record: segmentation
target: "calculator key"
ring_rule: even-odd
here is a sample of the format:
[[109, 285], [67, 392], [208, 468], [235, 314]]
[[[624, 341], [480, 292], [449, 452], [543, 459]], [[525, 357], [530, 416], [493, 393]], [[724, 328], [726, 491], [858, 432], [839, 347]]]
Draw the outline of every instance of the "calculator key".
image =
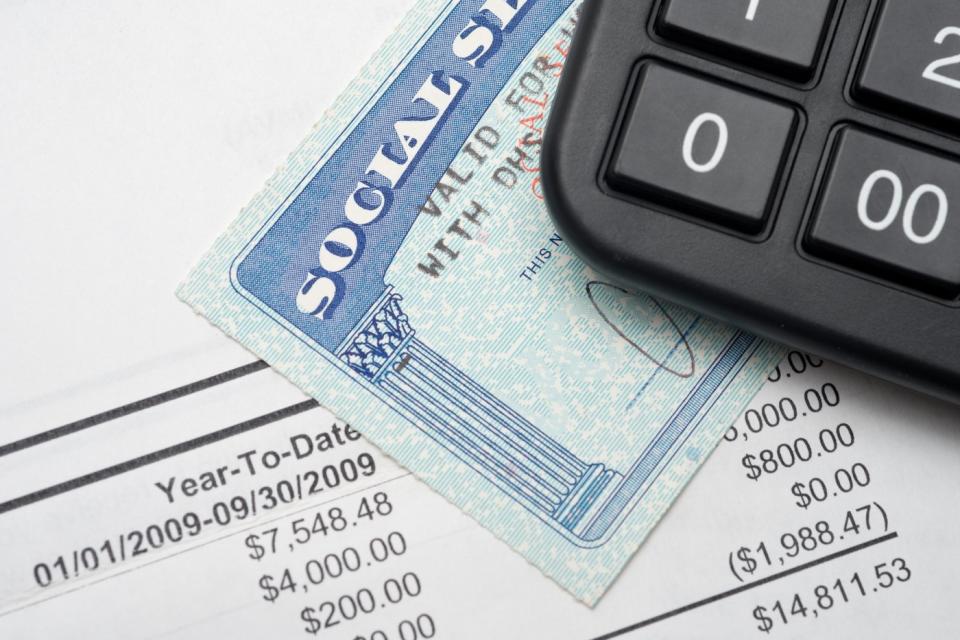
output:
[[805, 244], [813, 252], [876, 274], [900, 280], [935, 293], [954, 295], [960, 290], [960, 161], [846, 126], [838, 136], [813, 222]]
[[707, 51], [720, 50], [743, 63], [772, 70], [783, 75], [799, 79], [807, 79], [813, 74], [835, 2], [829, 0], [668, 0], [660, 18], [661, 29], [667, 36], [682, 40]]
[[855, 89], [858, 98], [913, 111], [913, 115], [934, 115], [950, 125], [960, 124], [960, 3], [956, 0], [886, 0], [879, 11], [871, 39], [864, 56]]
[[633, 102], [626, 119], [608, 171], [608, 182], [616, 188], [744, 231], [755, 232], [762, 228], [771, 207], [783, 164], [792, 138], [797, 116], [790, 107], [654, 62], [646, 62], [641, 69]]

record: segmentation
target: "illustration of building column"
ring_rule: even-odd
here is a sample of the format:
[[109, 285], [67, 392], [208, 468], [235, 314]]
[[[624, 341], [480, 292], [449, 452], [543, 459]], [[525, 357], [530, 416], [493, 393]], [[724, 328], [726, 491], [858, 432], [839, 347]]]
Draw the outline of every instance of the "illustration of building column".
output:
[[579, 458], [488, 391], [444, 357], [419, 340], [399, 304], [401, 297], [389, 288], [337, 350], [339, 357], [358, 374], [367, 379], [385, 395], [393, 406], [431, 437], [526, 506], [545, 515], [562, 527], [576, 534], [589, 524], [585, 517], [619, 475], [600, 464], [590, 464]]

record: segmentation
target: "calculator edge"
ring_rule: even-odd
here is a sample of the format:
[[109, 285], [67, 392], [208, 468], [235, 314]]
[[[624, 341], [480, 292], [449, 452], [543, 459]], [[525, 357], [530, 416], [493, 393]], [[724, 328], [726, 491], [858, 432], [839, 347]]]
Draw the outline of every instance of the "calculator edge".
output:
[[[736, 283], [742, 274], [734, 274], [734, 285], [726, 287], [709, 285], [705, 289], [693, 272], [675, 268], [664, 261], [631, 261], [631, 254], [617, 249], [625, 234], [636, 236], [646, 225], [624, 218], [631, 224], [615, 229], [603, 223], [604, 214], [613, 208], [629, 215], [641, 210], [656, 215], [664, 215], [639, 205], [620, 202], [604, 191], [598, 172], [624, 102], [626, 80], [636, 61], [634, 53], [621, 54], [617, 60], [593, 60], [605, 54], [601, 41], [607, 28], [616, 33], [620, 0], [593, 0], [585, 4], [545, 132], [542, 167], [544, 194], [550, 214], [562, 237], [589, 265], [619, 285], [632, 290], [644, 290], [774, 340], [784, 342], [949, 401], [960, 403], [960, 362], [935, 364], [916, 358], [910, 348], [888, 349], [855, 331], [837, 333], [816, 322], [815, 314], [793, 315], [777, 299], [758, 302], [757, 298], [738, 293]], [[589, 89], [590, 96], [604, 96], [591, 104], [601, 107], [596, 121], [589, 123], [575, 116], [587, 112], [583, 105], [588, 99], [584, 87]], [[655, 1], [634, 2], [632, 10], [640, 14], [651, 11]], [[851, 287], [874, 288], [884, 286], [852, 279]], [[716, 266], [725, 264], [719, 250], [713, 261]], [[794, 252], [789, 259], [803, 262], [804, 257]], [[687, 289], [700, 289], [696, 295], [682, 295]], [[666, 242], [682, 242], [678, 237], [667, 237]], [[952, 310], [960, 322], [960, 312]]]

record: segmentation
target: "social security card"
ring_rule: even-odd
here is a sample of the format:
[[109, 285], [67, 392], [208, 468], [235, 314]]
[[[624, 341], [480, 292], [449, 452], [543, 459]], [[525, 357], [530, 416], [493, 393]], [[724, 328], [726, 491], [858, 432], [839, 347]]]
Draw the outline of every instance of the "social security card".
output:
[[[565, 0], [422, 0], [320, 123], [195, 268], [177, 294], [325, 405], [586, 603], [596, 602], [755, 392], [780, 355], [779, 348], [675, 306], [605, 282], [577, 259], [551, 225], [544, 207], [538, 165], [545, 120], [578, 18], [578, 4]], [[304, 63], [304, 83], [322, 82]]]

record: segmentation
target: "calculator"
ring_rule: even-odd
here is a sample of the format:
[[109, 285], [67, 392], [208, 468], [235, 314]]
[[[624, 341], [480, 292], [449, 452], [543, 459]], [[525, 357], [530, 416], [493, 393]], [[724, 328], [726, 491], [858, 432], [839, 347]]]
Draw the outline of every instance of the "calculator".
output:
[[545, 134], [542, 163], [545, 200], [562, 238], [603, 278], [624, 288], [649, 292], [765, 336], [960, 404], [960, 0], [587, 0], [583, 5]]

